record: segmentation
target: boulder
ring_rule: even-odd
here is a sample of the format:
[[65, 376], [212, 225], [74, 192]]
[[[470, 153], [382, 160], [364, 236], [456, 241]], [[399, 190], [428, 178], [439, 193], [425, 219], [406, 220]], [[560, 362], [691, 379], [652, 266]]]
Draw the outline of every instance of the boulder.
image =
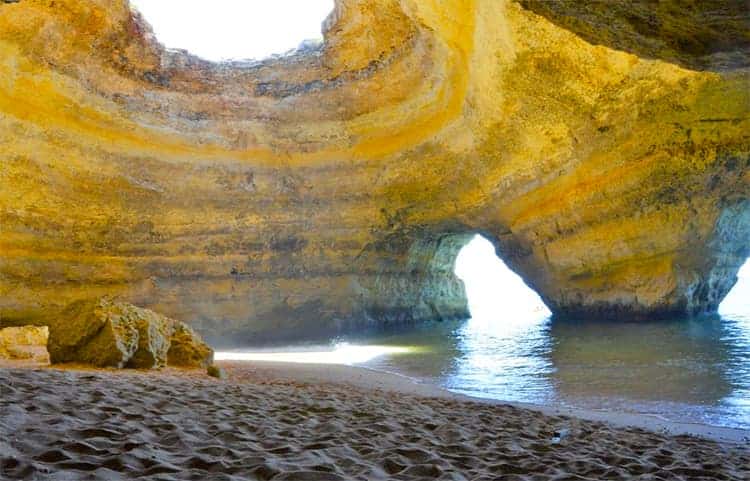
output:
[[171, 337], [171, 343], [167, 356], [167, 361], [170, 366], [206, 368], [213, 363], [213, 350], [202, 340], [200, 336], [184, 323], [176, 322], [174, 325], [174, 330]]
[[94, 301], [80, 301], [69, 306], [51, 330], [49, 346], [52, 362], [77, 362], [102, 367], [125, 367], [146, 369], [163, 367], [174, 358], [175, 365], [190, 367], [205, 367], [211, 363], [214, 353], [195, 332], [181, 322], [163, 316], [153, 311], [105, 297]]
[[214, 377], [220, 379], [226, 379], [226, 374], [224, 370], [220, 367], [212, 364], [207, 367], [207, 373], [209, 376]]
[[56, 322], [51, 323], [49, 347], [52, 363], [78, 362], [101, 367], [124, 367], [137, 350], [139, 337], [138, 329], [130, 317], [127, 306], [105, 297], [94, 301], [79, 301], [70, 305]]
[[167, 363], [167, 357], [175, 327], [181, 323], [158, 314], [153, 311], [136, 307], [131, 305], [126, 305], [128, 309], [129, 319], [136, 328], [138, 333], [138, 345], [135, 352], [128, 362], [127, 367], [140, 368], [155, 368], [164, 367]]
[[42, 363], [49, 363], [50, 359], [47, 347], [49, 335], [49, 329], [45, 326], [24, 326], [20, 327], [9, 327], [0, 329], [0, 359], [24, 360]]

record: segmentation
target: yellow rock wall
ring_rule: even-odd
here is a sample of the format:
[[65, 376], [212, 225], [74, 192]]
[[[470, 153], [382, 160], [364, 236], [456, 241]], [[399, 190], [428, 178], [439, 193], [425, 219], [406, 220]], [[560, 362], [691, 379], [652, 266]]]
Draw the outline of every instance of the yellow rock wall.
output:
[[[233, 342], [467, 315], [463, 286], [452, 274], [454, 255], [478, 231], [494, 241], [500, 255], [562, 316], [641, 318], [712, 311], [734, 282], [737, 269], [750, 252], [750, 79], [741, 42], [716, 54], [733, 62], [690, 61], [692, 52], [651, 49], [641, 58], [618, 37], [582, 38], [567, 29], [593, 23], [582, 16], [576, 24], [529, 2], [498, 0], [340, 0], [325, 24], [325, 44], [320, 50], [260, 63], [211, 64], [181, 52], [164, 51], [126, 0], [25, 0], [0, 4], [0, 325], [45, 321], [75, 300], [110, 294], [192, 324], [212, 341]], [[659, 10], [652, 14], [668, 20], [670, 13]]]

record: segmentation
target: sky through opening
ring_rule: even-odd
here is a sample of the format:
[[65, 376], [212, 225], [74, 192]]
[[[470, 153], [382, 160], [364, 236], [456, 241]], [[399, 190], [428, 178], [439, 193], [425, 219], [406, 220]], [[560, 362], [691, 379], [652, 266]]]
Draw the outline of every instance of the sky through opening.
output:
[[333, 9], [333, 0], [213, 0], [209, 2], [202, 0], [130, 0], [132, 6], [136, 8], [151, 25], [158, 40], [166, 47], [172, 49], [183, 49], [206, 60], [214, 61], [252, 59], [263, 59], [275, 54], [281, 54], [296, 48], [303, 42], [309, 40], [322, 41], [322, 23]]
[[508, 268], [502, 260], [497, 257], [494, 247], [489, 241], [480, 235], [476, 235], [458, 254], [455, 266], [455, 273], [464, 282], [472, 318], [495, 319], [505, 319], [515, 321], [527, 320], [531, 321], [550, 316], [550, 312], [537, 293], [527, 286], [519, 276]]
[[748, 259], [740, 269], [737, 275], [738, 281], [719, 306], [719, 314], [750, 314], [750, 259]]

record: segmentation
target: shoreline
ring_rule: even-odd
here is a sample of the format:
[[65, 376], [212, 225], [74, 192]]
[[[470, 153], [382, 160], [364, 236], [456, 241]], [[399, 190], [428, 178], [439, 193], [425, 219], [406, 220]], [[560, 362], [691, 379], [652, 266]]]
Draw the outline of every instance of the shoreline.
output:
[[533, 411], [549, 416], [567, 416], [589, 421], [604, 422], [618, 428], [633, 427], [672, 436], [688, 435], [728, 444], [743, 446], [750, 446], [750, 429], [734, 428], [698, 423], [671, 421], [652, 414], [623, 412], [517, 402], [471, 396], [466, 394], [451, 391], [438, 385], [398, 373], [362, 366], [339, 364], [323, 364], [268, 361], [217, 361], [217, 365], [223, 366], [252, 365], [253, 369], [262, 369], [266, 375], [302, 382], [308, 381], [337, 384], [352, 384], [361, 389], [381, 389], [389, 391], [425, 397], [442, 398], [501, 406], [509, 406]]
[[473, 396], [458, 392], [406, 375], [365, 366], [342, 364], [308, 363], [259, 360], [248, 361], [220, 360], [214, 363], [223, 368], [230, 374], [226, 379], [215, 379], [207, 376], [203, 370], [168, 368], [159, 370], [121, 369], [97, 368], [73, 363], [52, 365], [0, 360], [0, 371], [11, 369], [37, 369], [70, 372], [101, 372], [124, 376], [139, 374], [184, 378], [213, 380], [217, 382], [247, 382], [232, 374], [249, 370], [266, 379], [284, 382], [329, 384], [336, 386], [350, 386], [367, 391], [382, 391], [424, 398], [434, 398], [483, 404], [490, 406], [506, 406], [535, 412], [550, 417], [569, 417], [585, 421], [606, 423], [615, 428], [636, 428], [668, 436], [691, 436], [733, 446], [750, 447], [750, 429], [719, 426], [704, 423], [671, 421], [657, 415], [519, 402]]

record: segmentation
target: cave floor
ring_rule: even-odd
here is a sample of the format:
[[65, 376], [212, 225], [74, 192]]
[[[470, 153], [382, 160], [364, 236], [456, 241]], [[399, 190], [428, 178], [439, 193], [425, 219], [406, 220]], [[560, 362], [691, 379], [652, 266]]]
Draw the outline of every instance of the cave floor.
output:
[[[431, 391], [427, 386], [397, 392], [376, 380], [365, 389], [362, 382], [325, 381], [327, 367], [305, 380], [269, 376], [267, 371], [252, 364], [225, 363], [228, 379], [214, 379], [197, 372], [167, 370], [159, 372], [34, 368], [0, 368], [0, 478], [36, 480], [118, 479], [195, 480], [410, 480], [433, 479], [459, 480], [634, 479], [665, 480], [741, 480], [750, 477], [750, 451], [746, 445], [729, 445], [695, 437], [670, 435], [563, 416], [551, 416], [518, 407], [475, 402]], [[369, 377], [367, 370], [358, 370], [356, 376]]]

